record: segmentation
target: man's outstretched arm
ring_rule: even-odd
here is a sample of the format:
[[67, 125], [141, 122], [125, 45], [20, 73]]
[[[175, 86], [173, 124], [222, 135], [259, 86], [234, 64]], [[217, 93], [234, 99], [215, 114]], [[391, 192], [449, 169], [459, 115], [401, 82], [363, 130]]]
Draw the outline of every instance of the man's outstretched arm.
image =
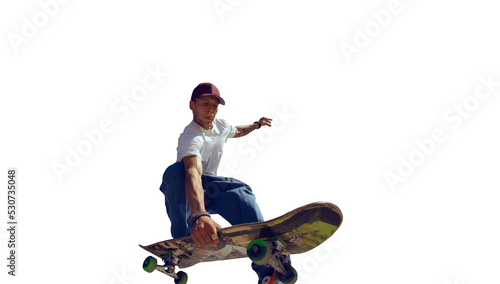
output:
[[[201, 179], [203, 171], [201, 160], [196, 156], [188, 156], [183, 159], [185, 174], [185, 183], [186, 197], [190, 210], [192, 219], [197, 214], [201, 212], [205, 212], [206, 210], [204, 202], [204, 191]], [[210, 237], [214, 234], [218, 232], [216, 231], [222, 227], [208, 216], [202, 216], [195, 221], [192, 225], [190, 234], [196, 245], [200, 247], [209, 246], [215, 246], [219, 241], [218, 239], [214, 240]]]
[[[259, 124], [255, 123], [254, 124], [242, 126], [236, 126], [237, 131], [235, 135], [232, 137], [235, 138], [242, 137], [259, 128]], [[271, 127], [271, 125], [272, 119], [271, 119], [263, 117], [257, 122], [262, 126], [267, 126]]]

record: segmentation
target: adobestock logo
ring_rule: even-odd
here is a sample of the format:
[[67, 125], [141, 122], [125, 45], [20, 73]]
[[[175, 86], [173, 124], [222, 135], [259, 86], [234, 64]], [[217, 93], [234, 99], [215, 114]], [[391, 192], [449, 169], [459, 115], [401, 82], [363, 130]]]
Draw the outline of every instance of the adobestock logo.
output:
[[[314, 275], [322, 268], [326, 265], [329, 260], [331, 260], [340, 247], [340, 245], [334, 241], [331, 236], [328, 240], [308, 253], [307, 252], [307, 256], [300, 260], [300, 263], [294, 266], [297, 272], [299, 279], [304, 280], [314, 279]], [[292, 262], [294, 261], [292, 255]]]
[[145, 67], [146, 73], [142, 79], [140, 84], [135, 85], [129, 92], [123, 93], [111, 103], [110, 110], [118, 116], [118, 120], [108, 116], [102, 118], [96, 127], [82, 130], [82, 138], [73, 146], [69, 145], [65, 147], [66, 152], [65, 157], [62, 161], [53, 161], [51, 164], [53, 170], [60, 183], [63, 182], [63, 178], [66, 174], [71, 173], [83, 162], [85, 158], [91, 155], [95, 148], [102, 144], [105, 137], [116, 129], [116, 122], [126, 120], [130, 115], [132, 111], [140, 106], [140, 103], [147, 99], [151, 93], [158, 89], [160, 85], [168, 77], [168, 73], [161, 71], [159, 64], [154, 68], [149, 66]]
[[352, 62], [352, 57], [356, 54], [361, 54], [363, 50], [369, 46], [374, 38], [378, 37], [383, 31], [386, 28], [393, 22], [394, 17], [402, 12], [404, 8], [400, 0], [392, 0], [387, 3], [386, 8], [377, 11], [373, 10], [370, 13], [371, 19], [365, 23], [362, 27], [358, 26], [354, 27], [354, 34], [350, 43], [342, 41], [339, 46], [348, 64]]
[[243, 0], [215, 0], [212, 4], [214, 9], [219, 17], [221, 21], [225, 20], [225, 16], [223, 16], [227, 13], [233, 12], [234, 11], [236, 7], [240, 6], [242, 4]]
[[459, 284], [459, 281], [457, 277], [454, 277], [452, 280], [448, 279], [444, 279], [442, 282], [442, 284]]
[[130, 284], [134, 277], [133, 277], [129, 274], [127, 272], [125, 268], [122, 268], [120, 272], [115, 269], [113, 269], [112, 268], [111, 273], [113, 276], [108, 282], [108, 284]]
[[[392, 192], [396, 191], [396, 185], [403, 183], [414, 174], [418, 168], [425, 164], [428, 159], [433, 156], [440, 145], [447, 141], [449, 137], [448, 132], [444, 127], [436, 127], [431, 132], [430, 137], [422, 139], [415, 140], [415, 149], [405, 156], [398, 156], [398, 165], [395, 171], [386, 171], [383, 176]], [[496, 88], [500, 88], [500, 81], [494, 81], [492, 73], [487, 76], [479, 76], [478, 81], [480, 83], [475, 86], [474, 93], [465, 97], [457, 103], [445, 110], [442, 116], [444, 123], [452, 130], [458, 130], [471, 115], [478, 110], [481, 105], [495, 94]]]
[[21, 18], [22, 25], [18, 33], [14, 32], [9, 32], [7, 35], [9, 41], [16, 54], [18, 54], [20, 50], [21, 45], [27, 44], [34, 38], [39, 34], [40, 30], [48, 25], [51, 19], [52, 19], [58, 15], [61, 9], [62, 5], [66, 5], [70, 0], [41, 0], [37, 2], [41, 10], [35, 11], [30, 18], [24, 17]]

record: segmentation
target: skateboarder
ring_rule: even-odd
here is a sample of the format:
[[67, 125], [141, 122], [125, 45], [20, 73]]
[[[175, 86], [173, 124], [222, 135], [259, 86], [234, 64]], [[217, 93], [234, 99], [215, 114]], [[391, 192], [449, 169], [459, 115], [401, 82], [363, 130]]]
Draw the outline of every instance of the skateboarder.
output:
[[[193, 115], [193, 120], [185, 129], [178, 139], [177, 162], [167, 168], [164, 174], [160, 190], [164, 193], [167, 212], [171, 222], [171, 233], [173, 238], [185, 237], [190, 235], [197, 246], [216, 246], [219, 241], [216, 233], [221, 227], [209, 215], [217, 213], [233, 225], [245, 223], [265, 221], [262, 215], [251, 188], [246, 184], [236, 179], [217, 176], [217, 171], [223, 151], [224, 145], [228, 138], [242, 137], [264, 126], [271, 127], [271, 119], [263, 117], [251, 125], [233, 127], [223, 119], [216, 118], [219, 104], [225, 105], [225, 101], [221, 97], [218, 89], [212, 83], [201, 83], [193, 91], [189, 105]], [[274, 273], [274, 269], [252, 263], [252, 267], [259, 276], [259, 283], [268, 283]]]

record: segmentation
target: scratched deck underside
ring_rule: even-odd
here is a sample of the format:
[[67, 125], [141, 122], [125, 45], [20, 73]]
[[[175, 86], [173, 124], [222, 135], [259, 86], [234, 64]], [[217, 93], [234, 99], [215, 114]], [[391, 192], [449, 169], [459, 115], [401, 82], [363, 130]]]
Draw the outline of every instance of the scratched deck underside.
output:
[[157, 257], [162, 258], [172, 254], [178, 256], [181, 260], [178, 266], [182, 268], [189, 267], [198, 263], [247, 257], [246, 250], [248, 243], [257, 238], [266, 240], [278, 238], [285, 242], [286, 246], [283, 253], [296, 254], [306, 252], [316, 247], [328, 239], [338, 228], [342, 222], [342, 213], [336, 205], [325, 202], [316, 202], [296, 209], [280, 217], [264, 222], [243, 224], [230, 227], [219, 230], [220, 241], [217, 247], [211, 247], [197, 248], [190, 237], [187, 237], [164, 241], [141, 247]]

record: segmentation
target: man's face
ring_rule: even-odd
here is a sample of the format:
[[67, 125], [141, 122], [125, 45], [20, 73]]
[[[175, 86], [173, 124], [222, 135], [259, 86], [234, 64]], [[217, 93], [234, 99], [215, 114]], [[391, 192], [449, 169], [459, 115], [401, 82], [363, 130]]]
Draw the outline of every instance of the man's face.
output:
[[190, 101], [190, 109], [193, 111], [194, 121], [204, 128], [208, 130], [212, 128], [212, 124], [218, 111], [219, 101], [213, 97], [210, 96], [202, 98], [196, 99], [196, 102]]

